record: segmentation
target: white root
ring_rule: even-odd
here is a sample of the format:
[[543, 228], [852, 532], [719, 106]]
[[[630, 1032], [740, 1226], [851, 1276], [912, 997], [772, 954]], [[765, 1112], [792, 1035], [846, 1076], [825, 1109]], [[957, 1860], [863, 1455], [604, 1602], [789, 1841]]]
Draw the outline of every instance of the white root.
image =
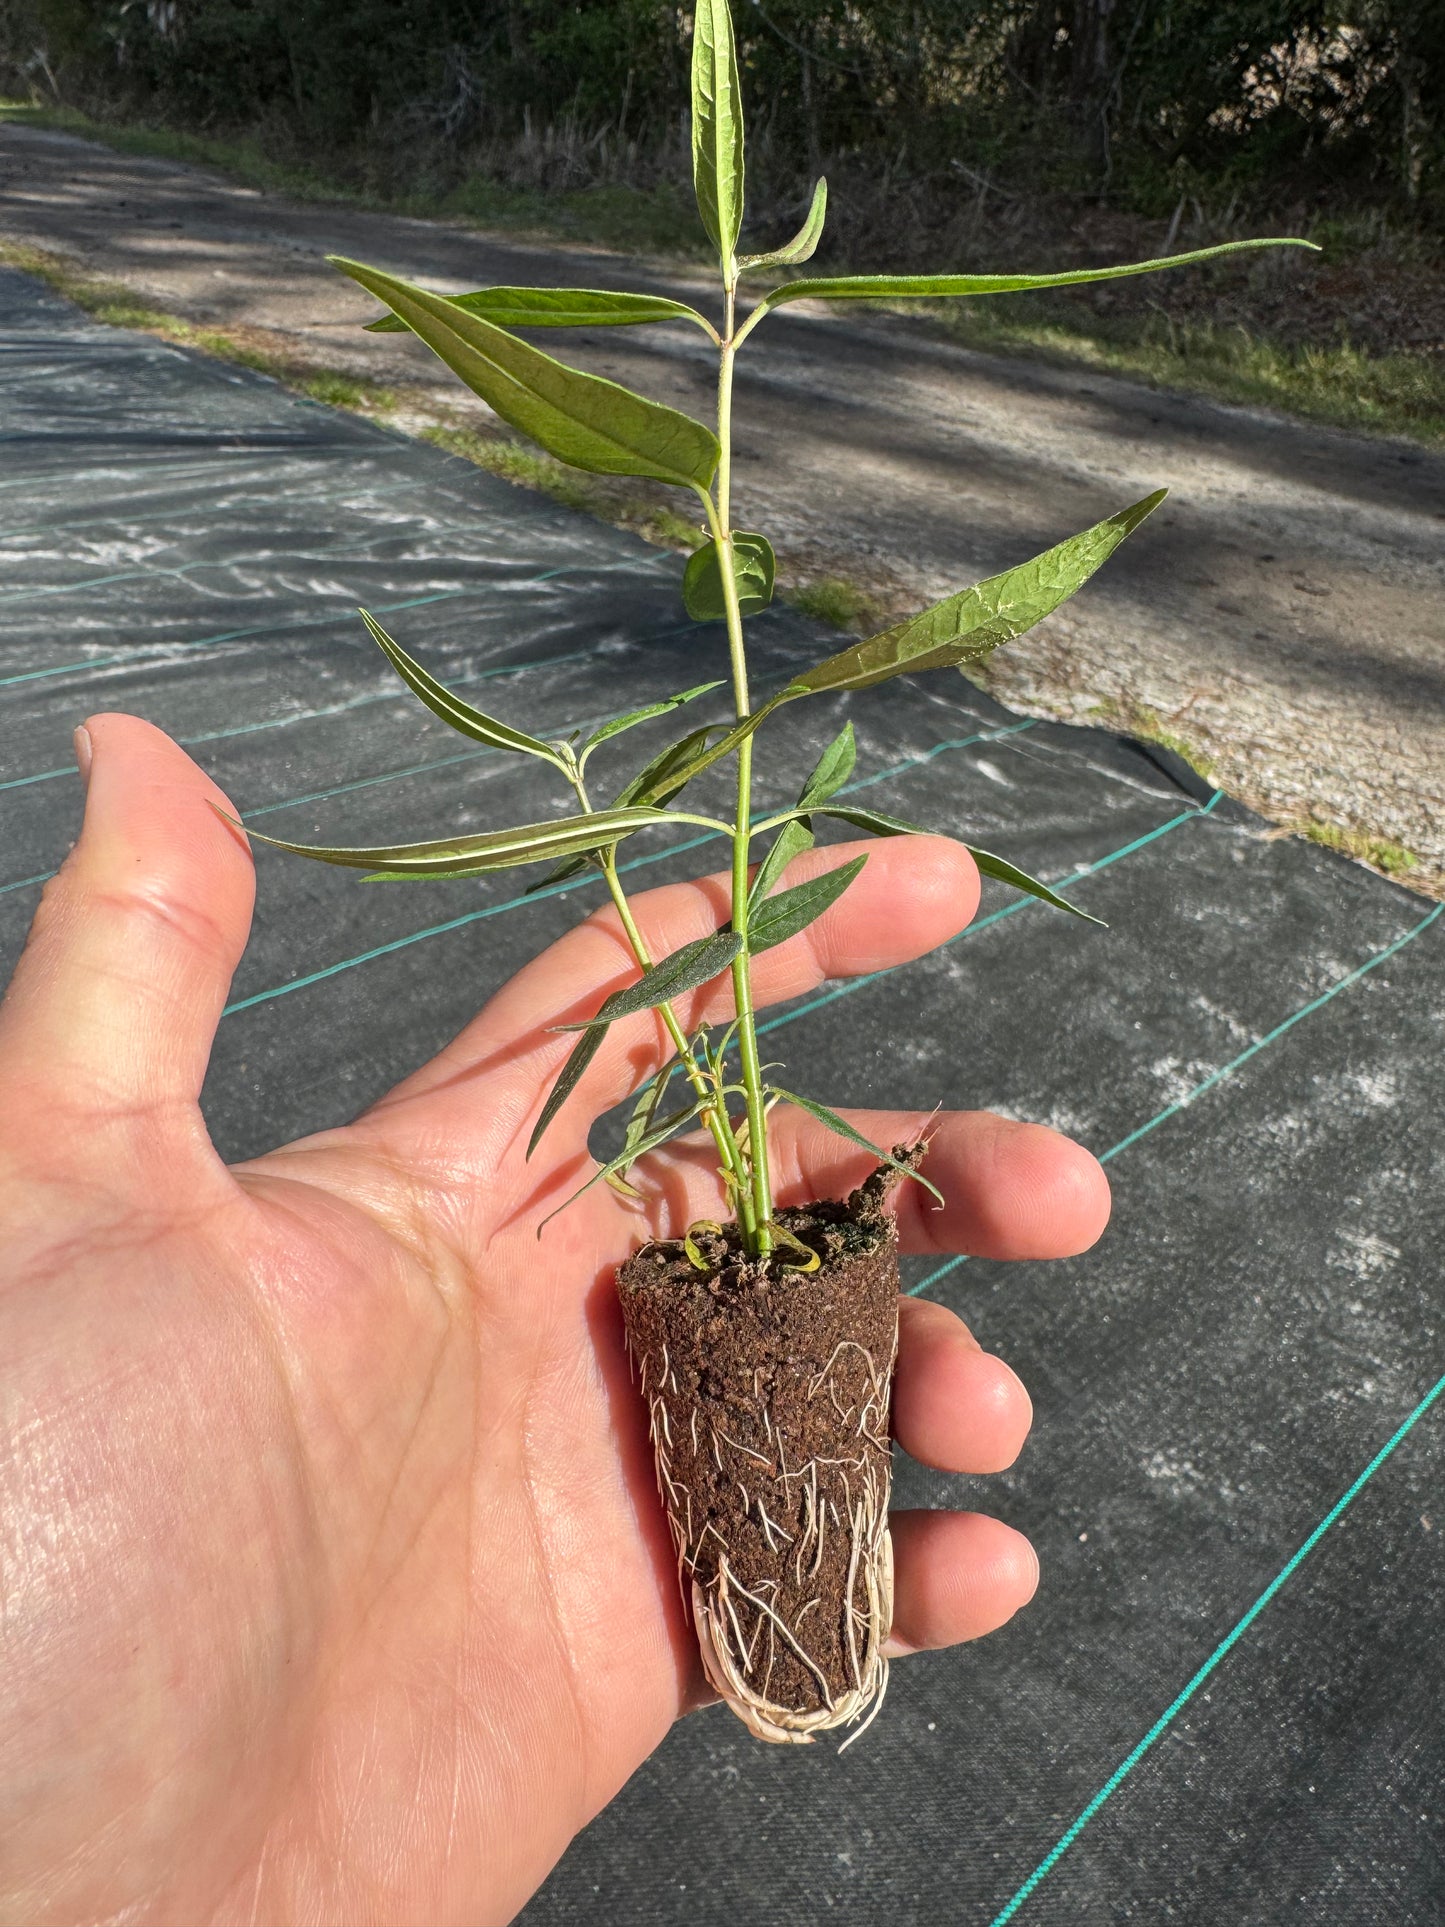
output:
[[[893, 1559], [887, 1521], [891, 1479], [887, 1416], [892, 1357], [884, 1365], [862, 1345], [844, 1340], [804, 1393], [829, 1403], [855, 1453], [788, 1465], [782, 1432], [765, 1404], [729, 1431], [706, 1421], [700, 1438], [696, 1411], [668, 1410], [677, 1391], [676, 1374], [664, 1349], [659, 1370], [640, 1355], [635, 1362], [649, 1409], [658, 1481], [668, 1512], [684, 1596], [689, 1600], [704, 1668], [712, 1687], [758, 1739], [775, 1744], [809, 1744], [822, 1732], [849, 1726], [855, 1739], [875, 1717], [886, 1690], [890, 1665], [884, 1653], [893, 1614]], [[693, 1480], [708, 1462], [740, 1498], [755, 1548], [746, 1567], [710, 1518], [694, 1532]], [[817, 1586], [832, 1526], [847, 1545], [847, 1576], [840, 1623], [828, 1625]], [[764, 1549], [777, 1563], [778, 1577], [742, 1579]], [[780, 1668], [790, 1683], [773, 1687]], [[837, 1686], [840, 1659], [847, 1689]]]

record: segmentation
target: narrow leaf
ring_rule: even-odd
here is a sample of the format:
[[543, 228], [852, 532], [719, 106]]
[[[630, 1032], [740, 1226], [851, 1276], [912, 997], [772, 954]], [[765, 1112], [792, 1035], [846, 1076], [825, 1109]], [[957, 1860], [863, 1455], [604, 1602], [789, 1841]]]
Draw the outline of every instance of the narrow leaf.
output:
[[588, 736], [578, 753], [579, 761], [583, 760], [600, 744], [623, 732], [684, 705], [722, 686], [721, 682], [715, 681], [699, 685], [670, 697], [630, 712], [606, 722]]
[[496, 748], [529, 753], [562, 768], [561, 760], [547, 743], [483, 714], [445, 688], [397, 645], [366, 610], [359, 611], [370, 633], [404, 681], [433, 713], [461, 734]]
[[785, 941], [815, 921], [847, 890], [866, 863], [866, 857], [861, 856], [845, 864], [767, 898], [748, 919], [748, 948], [750, 955], [756, 955]]
[[768, 293], [759, 304], [759, 314], [798, 299], [838, 300], [978, 296], [1079, 285], [1176, 268], [1251, 249], [1290, 246], [1319, 251], [1316, 244], [1297, 237], [1275, 237], [1237, 241], [1177, 255], [1099, 269], [1070, 270], [1054, 274], [862, 276], [807, 279], [789, 283]]
[[[635, 1148], [648, 1134], [654, 1126], [659, 1109], [673, 1078], [680, 1068], [680, 1060], [674, 1057], [653, 1077], [644, 1084], [637, 1097], [628, 1123], [623, 1146], [623, 1157], [638, 1155]], [[624, 1162], [621, 1173], [625, 1177], [628, 1166]]]
[[790, 242], [771, 252], [738, 258], [739, 271], [764, 270], [778, 266], [798, 264], [811, 258], [817, 247], [823, 230], [827, 200], [827, 180], [821, 177], [815, 187], [810, 210], [802, 227]]
[[1102, 920], [1086, 912], [1047, 886], [1007, 861], [975, 847], [966, 845], [981, 874], [1005, 883], [1052, 906], [1106, 928]]
[[756, 907], [768, 898], [790, 862], [797, 856], [813, 846], [814, 838], [807, 817], [794, 817], [783, 826], [763, 863], [758, 869], [749, 893], [748, 910], [750, 929], [754, 923]]
[[618, 794], [614, 803], [615, 809], [645, 804], [661, 805], [672, 800], [692, 777], [714, 759], [697, 760], [706, 753], [709, 738], [720, 728], [727, 735], [726, 726], [714, 724], [701, 727], [661, 750]]
[[[712, 336], [715, 332], [702, 314], [685, 304], [663, 297], [603, 290], [498, 286], [456, 296], [437, 297], [465, 313], [478, 316], [501, 328], [542, 327], [626, 326], [682, 319], [694, 322]], [[407, 324], [396, 315], [386, 315], [365, 325], [370, 333], [406, 332]]]
[[[808, 693], [791, 687], [777, 695], [724, 733], [717, 742], [703, 745], [689, 758], [673, 765], [666, 778], [666, 789], [661, 791], [653, 781], [628, 798], [629, 802], [658, 802], [675, 795], [698, 775], [729, 754], [756, 731], [778, 705], [797, 694]], [[705, 736], [709, 731], [698, 733]]]
[[636, 982], [610, 995], [592, 1018], [556, 1027], [560, 1030], [578, 1030], [607, 1025], [622, 1018], [641, 1013], [705, 984], [725, 971], [743, 948], [742, 940], [729, 930], [721, 930], [687, 945], [650, 967]]
[[[765, 609], [773, 600], [776, 566], [774, 551], [766, 537], [755, 532], [735, 531], [732, 536], [734, 576], [740, 612], [745, 617]], [[683, 601], [688, 614], [696, 621], [721, 621], [726, 615], [721, 564], [716, 543], [710, 540], [690, 555], [683, 576]]]
[[773, 1087], [773, 1094], [805, 1111], [837, 1134], [868, 1150], [882, 1162], [924, 1186], [943, 1205], [946, 1201], [941, 1192], [919, 1172], [875, 1144], [839, 1115], [816, 1101]]
[[539, 1238], [546, 1224], [600, 1182], [664, 1144], [698, 1116], [709, 1100], [700, 1098], [684, 1109], [672, 1114], [651, 1130], [634, 1145], [598, 1168], [580, 1188], [538, 1224], [537, 1234]]
[[698, 209], [707, 233], [718, 249], [726, 280], [731, 281], [734, 253], [742, 219], [744, 180], [744, 128], [733, 32], [727, 0], [695, 0], [691, 77], [693, 170]]
[[649, 807], [632, 807], [569, 817], [466, 838], [455, 838], [400, 845], [352, 848], [303, 845], [245, 830], [249, 837], [295, 854], [346, 867], [384, 871], [396, 876], [467, 876], [582, 852], [617, 840], [661, 821], [699, 821]]
[[824, 690], [865, 688], [900, 674], [976, 661], [1030, 629], [1075, 592], [1166, 497], [1162, 488], [1113, 516], [1016, 567], [945, 600], [907, 622], [846, 649], [794, 679], [775, 701]]
[[568, 1056], [555, 1081], [529, 1140], [526, 1156], [529, 1160], [545, 1132], [595, 1056], [605, 1038], [607, 1025], [598, 1024], [584, 1032]]
[[501, 417], [565, 463], [591, 472], [643, 476], [680, 486], [707, 488], [721, 454], [713, 432], [688, 416], [637, 395], [615, 383], [571, 368], [477, 315], [466, 313], [450, 301], [375, 269], [333, 255], [331, 263], [379, 298]]
[[783, 826], [773, 846], [755, 878], [749, 894], [750, 930], [754, 927], [751, 908], [769, 896], [789, 862], [813, 845], [814, 839], [808, 810], [835, 793], [847, 779], [856, 764], [856, 742], [851, 720], [823, 752], [800, 792], [795, 812]]
[[849, 721], [823, 752], [798, 797], [798, 809], [805, 810], [826, 801], [848, 780], [856, 764], [856, 740], [852, 722]]
[[908, 821], [874, 809], [850, 805], [828, 804], [820, 813], [846, 822], [852, 826], [880, 836], [929, 834], [926, 830]]

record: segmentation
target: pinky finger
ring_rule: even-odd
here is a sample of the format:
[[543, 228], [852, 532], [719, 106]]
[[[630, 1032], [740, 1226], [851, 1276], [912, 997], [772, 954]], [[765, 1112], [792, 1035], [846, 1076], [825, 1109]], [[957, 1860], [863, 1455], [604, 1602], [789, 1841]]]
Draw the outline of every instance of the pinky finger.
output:
[[998, 1629], [1032, 1598], [1038, 1584], [1039, 1566], [1033, 1547], [1023, 1535], [1002, 1522], [982, 1514], [919, 1510], [895, 1512], [891, 1518], [895, 1568], [895, 1609], [893, 1630], [887, 1651], [894, 1656], [975, 1639]]

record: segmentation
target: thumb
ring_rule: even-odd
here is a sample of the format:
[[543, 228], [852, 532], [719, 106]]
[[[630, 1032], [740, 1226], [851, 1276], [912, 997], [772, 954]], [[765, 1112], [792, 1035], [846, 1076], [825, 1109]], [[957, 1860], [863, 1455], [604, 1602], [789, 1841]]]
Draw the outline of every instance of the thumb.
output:
[[[0, 1014], [0, 1069], [12, 1094], [28, 1085], [36, 1098], [87, 1119], [143, 1120], [150, 1111], [197, 1100], [230, 979], [246, 942], [254, 894], [254, 872], [244, 838], [216, 815], [212, 802], [232, 808], [222, 793], [177, 745], [152, 725], [124, 714], [103, 714], [77, 731], [77, 755], [88, 784], [82, 833], [68, 860], [47, 887]], [[11, 1117], [36, 1114], [25, 1101], [6, 1105]]]

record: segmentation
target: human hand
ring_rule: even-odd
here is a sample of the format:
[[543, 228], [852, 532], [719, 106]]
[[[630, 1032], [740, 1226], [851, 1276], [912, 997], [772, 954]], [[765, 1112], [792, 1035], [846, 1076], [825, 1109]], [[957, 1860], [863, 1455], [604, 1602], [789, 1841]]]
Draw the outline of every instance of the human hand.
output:
[[[721, 1210], [710, 1158], [687, 1143], [648, 1161], [644, 1209], [599, 1186], [536, 1238], [535, 1225], [586, 1177], [588, 1124], [660, 1062], [666, 1034], [651, 1014], [618, 1024], [529, 1164], [522, 1151], [570, 1038], [551, 1032], [636, 975], [613, 912], [599, 911], [507, 983], [454, 1043], [357, 1121], [228, 1170], [211, 1147], [197, 1104], [212, 1038], [249, 927], [254, 877], [246, 843], [207, 806], [226, 799], [178, 748], [145, 722], [96, 717], [84, 833], [45, 897], [0, 1016], [0, 1467], [5, 1612], [0, 1627], [0, 1917], [31, 1921], [493, 1922], [507, 1920], [680, 1715], [706, 1697], [622, 1340], [612, 1269], [646, 1235]], [[907, 1186], [899, 1224], [905, 1250], [1048, 1258], [1085, 1249], [1107, 1218], [1107, 1184], [1089, 1154], [1045, 1129], [956, 1113], [936, 1120], [928, 1169], [950, 1202], [937, 1212]], [[958, 932], [975, 908], [978, 880], [964, 851], [941, 838], [871, 842], [862, 876], [824, 918], [755, 965], [759, 1004], [914, 958]], [[931, 1466], [979, 1474], [1011, 1463], [1031, 1418], [1025, 1390], [942, 1306], [904, 1300], [894, 1412], [899, 1443]], [[1038, 1562], [1020, 1534], [978, 1514], [894, 1514], [897, 1652], [975, 1637], [1000, 1625], [1033, 1594]], [[844, 1193], [872, 1162], [798, 1113], [777, 1113], [774, 1161], [780, 1203]], [[726, 920], [726, 879], [655, 889], [633, 905], [655, 955]], [[858, 1125], [883, 1144], [907, 1138], [923, 1117], [859, 1113]], [[688, 999], [687, 1022], [724, 1014], [717, 987]], [[857, 853], [850, 845], [800, 859], [794, 879]]]

